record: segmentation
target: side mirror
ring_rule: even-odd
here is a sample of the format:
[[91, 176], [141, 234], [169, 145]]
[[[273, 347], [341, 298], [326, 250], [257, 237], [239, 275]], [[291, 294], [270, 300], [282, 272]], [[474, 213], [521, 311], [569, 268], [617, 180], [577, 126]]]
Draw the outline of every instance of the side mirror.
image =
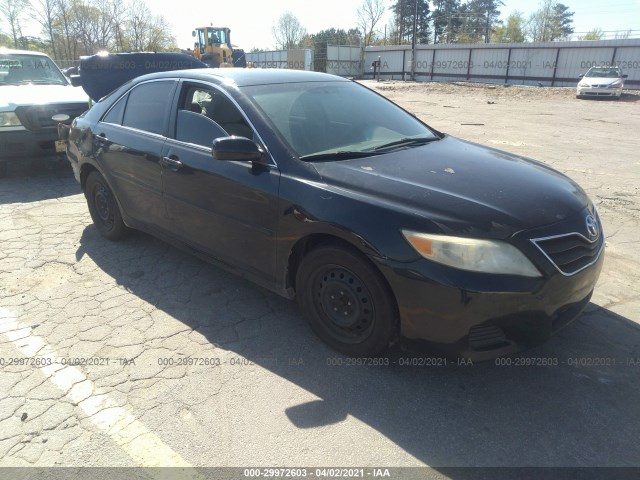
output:
[[624, 74], [623, 76], [622, 74], [622, 78], [626, 78], [624, 79], [628, 78], [628, 74]]
[[72, 86], [77, 87], [82, 86], [82, 79], [80, 75], [70, 75], [70, 82]]
[[584, 76], [584, 74], [580, 74], [579, 73], [578, 78], [583, 78]]
[[257, 144], [248, 138], [235, 136], [216, 138], [212, 145], [212, 157], [216, 160], [239, 161], [259, 161], [262, 156], [262, 152]]
[[192, 37], [195, 37], [196, 36], [196, 32], [194, 29], [192, 32]]

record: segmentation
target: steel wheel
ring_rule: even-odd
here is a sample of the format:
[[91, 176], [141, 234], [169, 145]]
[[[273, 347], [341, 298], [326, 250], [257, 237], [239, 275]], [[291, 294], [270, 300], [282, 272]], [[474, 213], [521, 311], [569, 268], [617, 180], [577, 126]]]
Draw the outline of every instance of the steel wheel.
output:
[[85, 195], [93, 222], [100, 233], [105, 237], [111, 240], [117, 240], [123, 238], [127, 232], [127, 228], [124, 224], [116, 199], [103, 177], [96, 171], [92, 171], [88, 177], [85, 186]]
[[367, 338], [371, 331], [375, 314], [374, 306], [371, 300], [371, 294], [361, 280], [351, 271], [336, 265], [327, 265], [317, 273], [312, 285], [313, 294], [317, 302], [317, 309], [325, 314], [327, 331], [340, 341], [348, 343], [355, 343]]
[[315, 333], [333, 348], [348, 355], [357, 356], [373, 356], [382, 353], [388, 346], [397, 333], [397, 310], [394, 298], [382, 276], [364, 255], [346, 248], [326, 246], [309, 252], [302, 260], [296, 276], [296, 295], [300, 305], [305, 312]]

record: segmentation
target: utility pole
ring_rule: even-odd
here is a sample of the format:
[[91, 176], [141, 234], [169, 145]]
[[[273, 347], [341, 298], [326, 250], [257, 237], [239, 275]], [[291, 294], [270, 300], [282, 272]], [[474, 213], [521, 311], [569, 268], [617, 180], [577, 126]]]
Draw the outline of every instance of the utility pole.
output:
[[398, 45], [402, 44], [403, 34], [404, 19], [403, 15], [404, 11], [403, 4], [403, 0], [400, 0], [399, 24], [399, 38]]
[[485, 39], [485, 43], [490, 43], [490, 12], [491, 11], [487, 10], [486, 19]]
[[414, 82], [416, 79], [415, 75], [416, 59], [416, 50], [417, 40], [416, 36], [417, 32], [417, 26], [418, 4], [418, 0], [414, 0], [415, 2], [415, 6], [413, 24], [412, 50], [412, 56], [411, 77]]

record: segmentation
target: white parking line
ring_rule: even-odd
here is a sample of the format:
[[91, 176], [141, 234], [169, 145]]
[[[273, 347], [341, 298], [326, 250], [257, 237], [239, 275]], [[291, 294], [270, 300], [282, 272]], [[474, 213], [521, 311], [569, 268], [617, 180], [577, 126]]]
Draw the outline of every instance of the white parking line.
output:
[[[153, 433], [126, 408], [120, 406], [107, 394], [100, 393], [98, 387], [77, 368], [60, 364], [58, 355], [43, 339], [33, 333], [31, 327], [18, 321], [17, 316], [13, 311], [0, 307], [0, 334], [9, 340], [21, 354], [28, 358], [35, 357], [51, 360], [50, 365], [37, 366], [44, 376], [65, 393], [67, 398], [79, 406], [87, 415], [89, 420], [101, 431], [105, 433], [141, 467], [178, 467], [170, 472], [172, 477], [187, 480], [198, 480], [202, 478], [191, 465]], [[149, 475], [165, 478], [164, 474], [157, 470], [149, 470]]]

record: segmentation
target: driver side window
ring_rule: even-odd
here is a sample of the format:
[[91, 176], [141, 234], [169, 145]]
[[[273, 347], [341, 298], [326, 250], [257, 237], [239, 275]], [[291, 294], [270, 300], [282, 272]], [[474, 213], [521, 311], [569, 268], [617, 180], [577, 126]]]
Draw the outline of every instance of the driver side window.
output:
[[203, 146], [210, 147], [215, 138], [233, 135], [246, 137], [251, 139], [255, 138], [253, 132], [236, 106], [223, 94], [213, 89], [198, 85], [184, 84], [179, 100], [176, 128], [176, 140]]

